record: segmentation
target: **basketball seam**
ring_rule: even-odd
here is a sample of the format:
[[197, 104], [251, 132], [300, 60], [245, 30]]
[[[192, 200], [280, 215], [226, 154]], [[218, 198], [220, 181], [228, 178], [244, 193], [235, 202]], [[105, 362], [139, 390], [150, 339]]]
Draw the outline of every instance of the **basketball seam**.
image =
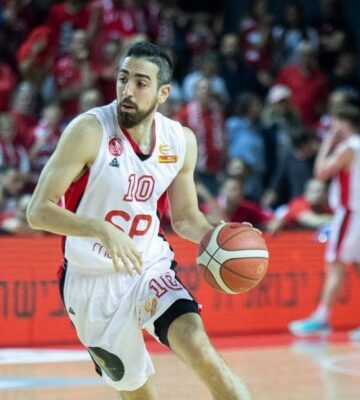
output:
[[257, 281], [261, 278], [254, 278], [248, 277], [244, 275], [238, 273], [230, 269], [224, 265], [223, 264], [222, 268], [225, 269], [230, 272], [237, 276], [238, 276], [245, 279], [255, 281]]
[[[250, 231], [252, 230], [256, 232], [257, 231], [251, 228], [249, 229], [243, 230], [239, 232], [240, 231], [238, 231], [228, 238], [227, 240], [220, 244], [216, 239], [216, 242], [218, 246], [217, 250], [215, 251], [213, 256], [215, 256], [217, 252], [221, 249], [225, 250], [227, 249], [224, 249], [220, 246], [223, 246], [234, 237], [241, 233]], [[258, 249], [248, 249], [251, 250], [260, 250]], [[219, 235], [220, 233], [222, 231], [219, 231]]]

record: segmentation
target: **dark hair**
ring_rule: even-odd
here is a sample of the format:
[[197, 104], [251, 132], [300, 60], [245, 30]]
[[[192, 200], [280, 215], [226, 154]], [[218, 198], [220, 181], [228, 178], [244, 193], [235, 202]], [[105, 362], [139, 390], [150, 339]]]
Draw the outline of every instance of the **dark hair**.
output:
[[120, 65], [126, 57], [144, 58], [158, 66], [159, 69], [157, 79], [158, 77], [158, 87], [169, 83], [172, 77], [173, 67], [172, 63], [167, 53], [160, 47], [154, 44], [147, 42], [138, 42], [129, 48], [124, 54], [120, 61]]
[[333, 116], [334, 116], [342, 120], [344, 120], [352, 124], [357, 131], [360, 127], [360, 108], [353, 104], [347, 103], [336, 108], [333, 112]]
[[302, 146], [312, 142], [316, 140], [315, 133], [310, 130], [311, 129], [305, 128], [300, 128], [296, 130], [295, 130], [292, 138], [291, 139], [292, 143], [295, 148], [299, 148]]

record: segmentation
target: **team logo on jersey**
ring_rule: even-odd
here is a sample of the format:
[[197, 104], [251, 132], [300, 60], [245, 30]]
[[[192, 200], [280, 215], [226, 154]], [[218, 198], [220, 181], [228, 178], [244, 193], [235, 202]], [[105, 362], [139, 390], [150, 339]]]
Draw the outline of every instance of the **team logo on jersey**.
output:
[[114, 158], [113, 158], [111, 162], [110, 161], [109, 166], [119, 168], [119, 163], [116, 157]]
[[156, 298], [155, 297], [151, 299], [147, 299], [144, 303], [144, 309], [150, 316], [151, 317], [155, 314], [158, 302]]
[[159, 149], [158, 162], [161, 163], [176, 163], [178, 160], [178, 156], [173, 154], [171, 154], [171, 148], [169, 145], [165, 144], [161, 144], [159, 145]]
[[114, 156], [121, 156], [124, 150], [124, 146], [122, 141], [119, 137], [115, 136], [111, 136], [109, 140], [108, 146], [110, 154]]
[[165, 144], [160, 144], [159, 147], [159, 151], [161, 154], [165, 154], [166, 155], [170, 153], [171, 153], [171, 149], [169, 145]]

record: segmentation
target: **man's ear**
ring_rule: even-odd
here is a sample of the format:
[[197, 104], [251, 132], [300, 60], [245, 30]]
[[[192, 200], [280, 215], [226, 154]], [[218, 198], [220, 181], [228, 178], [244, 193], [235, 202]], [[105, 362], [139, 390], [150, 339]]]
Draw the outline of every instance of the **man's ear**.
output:
[[162, 85], [159, 91], [158, 98], [158, 100], [159, 104], [163, 104], [167, 99], [171, 91], [171, 88], [169, 84], [164, 84], [166, 85]]

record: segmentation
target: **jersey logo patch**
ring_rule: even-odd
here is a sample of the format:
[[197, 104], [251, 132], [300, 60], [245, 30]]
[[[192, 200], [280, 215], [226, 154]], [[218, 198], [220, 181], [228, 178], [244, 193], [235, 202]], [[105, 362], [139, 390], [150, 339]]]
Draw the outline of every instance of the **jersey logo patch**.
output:
[[116, 157], [114, 158], [113, 158], [111, 162], [110, 161], [109, 166], [119, 168], [119, 163]]
[[111, 136], [113, 137], [110, 137], [108, 144], [109, 151], [111, 155], [116, 156], [121, 156], [124, 150], [124, 146], [122, 141], [119, 137], [115, 136]]
[[178, 160], [178, 156], [176, 155], [159, 155], [158, 158], [158, 162], [161, 163], [166, 163], [164, 164], [172, 163], [176, 163]]

